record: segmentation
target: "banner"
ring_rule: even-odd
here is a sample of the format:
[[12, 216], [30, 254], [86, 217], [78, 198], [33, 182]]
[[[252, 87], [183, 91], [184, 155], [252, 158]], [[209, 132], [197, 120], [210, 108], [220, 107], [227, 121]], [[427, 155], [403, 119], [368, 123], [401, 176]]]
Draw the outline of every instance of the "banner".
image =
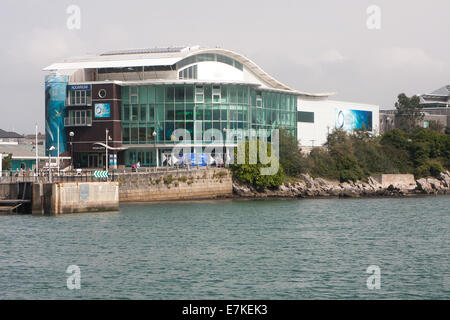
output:
[[[58, 142], [58, 127], [59, 129], [59, 146], [60, 154], [66, 153], [66, 133], [64, 125], [66, 90], [68, 82], [68, 76], [62, 76], [48, 75], [45, 79], [45, 100], [46, 132], [46, 155], [57, 156]], [[49, 153], [48, 149], [54, 146], [54, 150]]]
[[348, 110], [335, 108], [335, 128], [342, 129], [348, 131], [358, 130], [362, 130], [364, 129], [368, 131], [372, 131], [372, 111], [352, 110]]
[[94, 110], [95, 118], [108, 118], [111, 116], [110, 109], [110, 104], [108, 103], [96, 103], [94, 107]]

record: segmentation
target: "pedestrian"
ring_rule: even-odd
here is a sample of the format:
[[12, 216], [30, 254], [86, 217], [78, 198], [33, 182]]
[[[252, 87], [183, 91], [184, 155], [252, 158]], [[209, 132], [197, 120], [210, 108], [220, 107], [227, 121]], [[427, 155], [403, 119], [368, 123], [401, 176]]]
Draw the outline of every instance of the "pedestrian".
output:
[[140, 172], [140, 168], [141, 166], [140, 161], [138, 161], [136, 166], [137, 170], [137, 172]]

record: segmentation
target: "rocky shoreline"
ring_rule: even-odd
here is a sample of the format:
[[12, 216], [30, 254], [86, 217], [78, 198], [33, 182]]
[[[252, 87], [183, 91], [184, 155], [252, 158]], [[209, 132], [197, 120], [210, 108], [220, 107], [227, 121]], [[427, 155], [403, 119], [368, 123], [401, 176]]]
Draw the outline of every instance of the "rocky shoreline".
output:
[[306, 174], [301, 175], [298, 181], [282, 185], [275, 189], [270, 189], [258, 190], [251, 186], [243, 184], [237, 181], [233, 181], [233, 192], [236, 197], [241, 198], [266, 199], [269, 198], [328, 198], [332, 197], [345, 198], [376, 197], [401, 197], [410, 196], [429, 195], [450, 194], [450, 172], [441, 173], [438, 177], [429, 177], [416, 180], [412, 177], [408, 184], [403, 181], [390, 183], [389, 185], [382, 183], [374, 177], [369, 177], [366, 182], [347, 182], [341, 183], [337, 181], [332, 181], [320, 178], [313, 178]]

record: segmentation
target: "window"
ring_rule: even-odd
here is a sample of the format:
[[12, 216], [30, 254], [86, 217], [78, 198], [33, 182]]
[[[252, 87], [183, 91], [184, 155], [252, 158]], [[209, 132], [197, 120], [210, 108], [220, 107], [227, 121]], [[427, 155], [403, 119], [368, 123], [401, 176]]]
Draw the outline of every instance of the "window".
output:
[[256, 96], [256, 107], [261, 108], [262, 108], [262, 98], [261, 93], [257, 93]]
[[102, 90], [99, 90], [98, 94], [100, 98], [105, 98], [106, 96], [106, 90], [104, 89], [100, 89]]
[[212, 102], [215, 103], [220, 103], [221, 101], [221, 86], [213, 86], [212, 95]]
[[236, 68], [242, 71], [243, 71], [243, 64], [233, 59], [223, 55], [219, 54], [215, 54], [205, 53], [207, 54], [202, 54], [194, 55], [184, 59], [177, 63], [177, 69], [181, 69], [187, 66], [194, 64], [198, 62], [211, 61], [216, 61], [222, 63], [227, 64]]
[[204, 103], [204, 86], [196, 86], [195, 89], [195, 102], [198, 103]]
[[67, 126], [91, 126], [92, 124], [92, 114], [91, 110], [70, 110], [68, 113], [68, 118], [67, 116], [64, 120], [64, 125]]
[[197, 79], [198, 75], [198, 69], [197, 65], [194, 65], [183, 70], [179, 71], [179, 79]]
[[67, 102], [69, 102], [69, 105], [90, 105], [92, 100], [91, 97], [91, 90], [71, 90], [67, 92], [69, 96]]
[[303, 122], [310, 123], [314, 123], [314, 112], [311, 112], [297, 111], [297, 122]]

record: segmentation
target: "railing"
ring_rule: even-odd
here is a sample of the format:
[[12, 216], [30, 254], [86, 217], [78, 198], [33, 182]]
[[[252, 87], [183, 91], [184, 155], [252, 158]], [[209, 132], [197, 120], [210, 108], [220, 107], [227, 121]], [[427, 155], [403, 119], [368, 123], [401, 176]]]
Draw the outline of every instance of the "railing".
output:
[[65, 99], [65, 106], [92, 106], [92, 97], [87, 97], [74, 102], [74, 103], [71, 102], [69, 97]]
[[133, 176], [138, 177], [139, 175], [168, 173], [187, 172], [198, 170], [204, 170], [212, 168], [211, 166], [202, 167], [190, 166], [185, 167], [177, 167], [141, 168], [136, 172], [128, 168], [120, 170], [110, 170], [108, 178], [100, 178], [94, 177], [94, 172], [101, 169], [83, 169], [80, 171], [75, 170], [67, 171], [60, 171], [59, 176], [56, 169], [49, 174], [48, 170], [37, 173], [33, 172], [24, 172], [4, 171], [0, 177], [0, 183], [9, 183], [28, 182], [39, 183], [62, 182], [91, 182], [112, 181], [114, 182], [119, 181], [120, 178]]
[[76, 120], [76, 118], [70, 117], [65, 117], [64, 120], [64, 126], [67, 127], [81, 127], [92, 126], [92, 118], [90, 117], [82, 117], [78, 119], [82, 120], [80, 119], [85, 120], [84, 123], [81, 123], [81, 120], [77, 125]]

